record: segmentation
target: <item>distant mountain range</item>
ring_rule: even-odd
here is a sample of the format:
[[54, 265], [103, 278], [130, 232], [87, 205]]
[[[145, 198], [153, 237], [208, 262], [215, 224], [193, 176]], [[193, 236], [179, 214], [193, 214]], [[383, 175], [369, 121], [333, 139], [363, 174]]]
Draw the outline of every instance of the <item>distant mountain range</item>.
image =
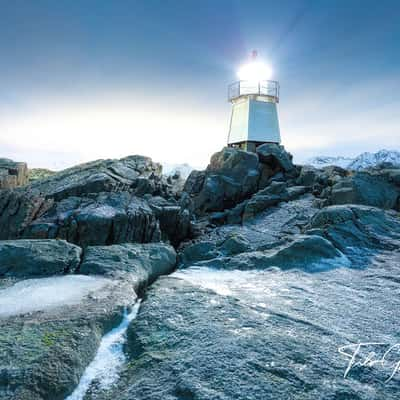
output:
[[375, 166], [382, 163], [387, 162], [399, 166], [400, 164], [400, 152], [393, 150], [384, 150], [384, 149], [375, 153], [365, 152], [354, 158], [344, 157], [340, 156], [336, 157], [326, 156], [319, 156], [308, 159], [305, 164], [312, 165], [318, 168], [320, 168], [331, 165], [335, 165], [346, 169], [355, 170], [359, 170]]

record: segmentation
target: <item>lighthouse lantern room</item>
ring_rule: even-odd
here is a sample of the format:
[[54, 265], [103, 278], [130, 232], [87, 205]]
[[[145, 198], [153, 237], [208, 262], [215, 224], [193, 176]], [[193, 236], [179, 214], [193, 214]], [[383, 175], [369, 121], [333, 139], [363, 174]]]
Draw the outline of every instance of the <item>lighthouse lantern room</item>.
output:
[[240, 148], [244, 150], [255, 152], [258, 146], [265, 143], [280, 143], [280, 133], [277, 109], [277, 103], [279, 103], [279, 83], [276, 81], [269, 80], [271, 73], [269, 67], [257, 60], [257, 52], [253, 51], [250, 63], [243, 66], [238, 72], [239, 81], [233, 83], [229, 86], [228, 97], [232, 105], [228, 141], [228, 146]]

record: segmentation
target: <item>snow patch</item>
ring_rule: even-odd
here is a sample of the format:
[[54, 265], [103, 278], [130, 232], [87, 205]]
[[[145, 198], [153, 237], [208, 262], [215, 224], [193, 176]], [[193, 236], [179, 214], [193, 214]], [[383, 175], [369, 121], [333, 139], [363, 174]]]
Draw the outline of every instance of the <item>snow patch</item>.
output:
[[86, 369], [83, 374], [78, 385], [72, 394], [64, 400], [83, 400], [87, 392], [91, 389], [95, 391], [104, 391], [110, 388], [119, 378], [119, 373], [122, 366], [127, 359], [123, 351], [123, 346], [126, 341], [126, 332], [129, 325], [136, 317], [140, 306], [140, 299], [132, 308], [130, 312], [125, 309], [122, 323], [105, 335], [102, 339], [99, 348], [95, 357]]
[[110, 282], [109, 279], [98, 277], [92, 277], [81, 275], [67, 275], [65, 276], [25, 280], [15, 283], [13, 286], [0, 290], [0, 317], [6, 317], [30, 312], [43, 311], [60, 306], [79, 304], [85, 296], [92, 292], [100, 289]]

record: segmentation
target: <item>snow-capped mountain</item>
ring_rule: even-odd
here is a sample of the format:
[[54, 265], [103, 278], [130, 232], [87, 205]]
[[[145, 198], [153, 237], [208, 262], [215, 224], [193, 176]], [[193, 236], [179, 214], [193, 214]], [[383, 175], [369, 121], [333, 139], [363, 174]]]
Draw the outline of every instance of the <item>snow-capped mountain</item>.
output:
[[379, 164], [384, 162], [391, 163], [394, 165], [400, 165], [400, 152], [398, 151], [381, 150], [375, 153], [370, 153], [366, 152], [361, 154], [357, 157], [349, 164], [347, 168], [353, 170], [358, 170], [367, 168], [372, 167]]
[[316, 166], [314, 167], [320, 168], [331, 165], [335, 165], [346, 169], [353, 170], [359, 170], [367, 168], [372, 167], [385, 162], [392, 163], [393, 165], [400, 166], [400, 152], [393, 150], [384, 150], [384, 149], [375, 153], [365, 152], [354, 158], [345, 157], [339, 156], [338, 157], [322, 156], [314, 157], [308, 160], [307, 160], [306, 164]]
[[323, 156], [317, 156], [307, 160], [306, 164], [316, 166], [314, 167], [321, 168], [327, 166], [333, 165], [338, 166], [343, 168], [347, 168], [347, 167], [350, 163], [354, 161], [354, 159], [353, 158], [345, 157], [337, 156], [339, 157]]

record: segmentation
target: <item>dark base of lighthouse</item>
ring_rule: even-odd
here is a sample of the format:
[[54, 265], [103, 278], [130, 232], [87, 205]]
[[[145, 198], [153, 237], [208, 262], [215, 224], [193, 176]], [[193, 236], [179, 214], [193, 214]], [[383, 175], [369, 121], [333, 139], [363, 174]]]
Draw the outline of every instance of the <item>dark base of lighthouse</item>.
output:
[[236, 148], [250, 152], [256, 152], [256, 149], [260, 146], [267, 143], [272, 143], [279, 144], [279, 143], [272, 142], [268, 142], [248, 141], [242, 141], [244, 142], [232, 143], [228, 144], [228, 147], [231, 147]]

